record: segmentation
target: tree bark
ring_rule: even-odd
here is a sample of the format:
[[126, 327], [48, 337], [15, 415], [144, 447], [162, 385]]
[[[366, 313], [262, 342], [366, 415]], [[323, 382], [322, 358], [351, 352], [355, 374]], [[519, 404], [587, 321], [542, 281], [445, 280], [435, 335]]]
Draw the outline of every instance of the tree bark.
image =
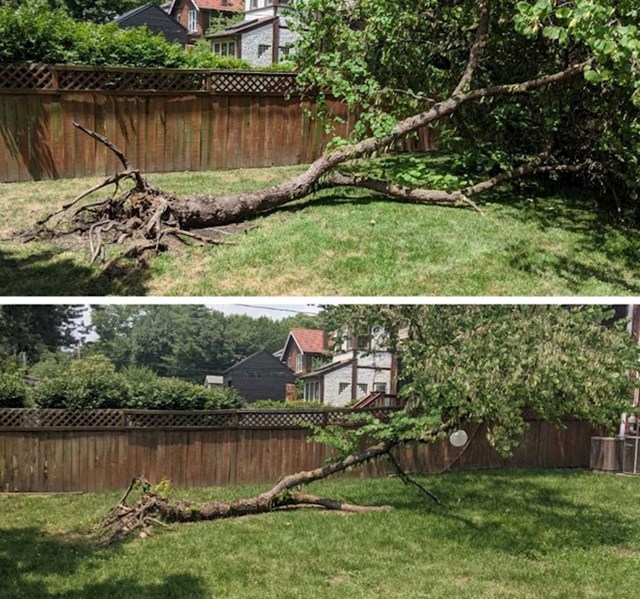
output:
[[[286, 509], [292, 510], [306, 508], [322, 509], [352, 513], [383, 512], [391, 510], [390, 506], [359, 506], [328, 498], [320, 497], [302, 492], [299, 488], [387, 455], [402, 443], [397, 440], [377, 443], [361, 451], [315, 469], [285, 476], [266, 492], [256, 496], [231, 502], [214, 501], [199, 505], [189, 501], [172, 501], [151, 490], [151, 484], [142, 476], [134, 478], [122, 498], [100, 525], [101, 545], [108, 545], [122, 540], [136, 531], [160, 524], [216, 520], [249, 515], [256, 515]], [[418, 441], [424, 443], [431, 443], [460, 424], [458, 419], [452, 419], [423, 433]], [[394, 458], [392, 462], [401, 474], [404, 483], [417, 485], [422, 492], [439, 501], [423, 487], [413, 481], [404, 473]], [[138, 487], [144, 488], [141, 496], [133, 505], [127, 502], [130, 495]]]

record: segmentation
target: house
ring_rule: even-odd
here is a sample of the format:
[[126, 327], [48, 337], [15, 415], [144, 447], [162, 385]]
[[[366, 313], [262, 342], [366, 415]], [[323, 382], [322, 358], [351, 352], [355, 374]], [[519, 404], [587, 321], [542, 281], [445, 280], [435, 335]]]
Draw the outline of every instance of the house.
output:
[[114, 21], [122, 28], [140, 27], [146, 25], [150, 31], [157, 34], [162, 34], [170, 42], [177, 42], [186, 47], [188, 40], [188, 33], [187, 29], [156, 4], [150, 2], [146, 4], [131, 10], [115, 18]]
[[305, 401], [317, 401], [327, 405], [342, 407], [353, 404], [359, 400], [362, 405], [378, 407], [388, 405], [395, 405], [395, 396], [397, 392], [397, 376], [398, 366], [396, 357], [380, 345], [379, 336], [365, 337], [346, 336], [333, 350], [333, 355], [328, 359], [326, 336], [319, 337], [318, 332], [302, 329], [295, 329], [290, 332], [284, 352], [283, 358], [303, 382], [303, 397]]
[[295, 375], [286, 365], [265, 350], [261, 350], [242, 360], [223, 372], [223, 383], [225, 388], [234, 388], [247, 403], [252, 403], [259, 400], [279, 400], [284, 401], [287, 395], [287, 385], [295, 384]]
[[290, 370], [299, 375], [305, 374], [310, 372], [321, 363], [325, 363], [331, 359], [331, 354], [328, 348], [328, 341], [327, 336], [323, 330], [295, 328], [290, 331], [280, 358], [280, 360], [286, 364]]
[[303, 398], [307, 401], [318, 401], [327, 405], [342, 407], [353, 404], [373, 394], [379, 399], [382, 394], [382, 404], [391, 405], [383, 397], [395, 397], [397, 390], [398, 369], [396, 356], [379, 345], [374, 335], [373, 339], [362, 337], [349, 337], [343, 340], [333, 356], [331, 363], [301, 375], [300, 378], [303, 382]]
[[268, 66], [274, 63], [284, 62], [289, 60], [299, 35], [289, 29], [286, 9], [296, 0], [245, 0], [245, 9], [244, 22], [234, 24], [222, 30], [207, 36], [210, 41], [213, 52], [224, 56], [233, 56], [246, 60], [255, 66]]
[[243, 10], [243, 0], [174, 0], [169, 8], [169, 15], [181, 24], [187, 29], [190, 43], [203, 39], [210, 26], [218, 17], [235, 15]]

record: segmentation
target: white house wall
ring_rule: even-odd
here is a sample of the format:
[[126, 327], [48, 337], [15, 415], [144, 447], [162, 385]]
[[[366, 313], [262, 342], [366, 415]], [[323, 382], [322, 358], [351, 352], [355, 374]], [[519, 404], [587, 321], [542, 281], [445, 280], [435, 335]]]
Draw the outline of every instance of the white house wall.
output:
[[[299, 39], [299, 34], [296, 33], [287, 28], [282, 26], [283, 22], [282, 16], [280, 20], [281, 25], [279, 31], [279, 47], [281, 48], [292, 47], [291, 53], [295, 52], [295, 46]], [[287, 57], [282, 55], [283, 54], [279, 52], [280, 62], [286, 61]]]
[[[352, 364], [348, 364], [343, 367], [324, 375], [324, 404], [329, 406], [344, 407], [352, 401]], [[379, 356], [376, 369], [371, 361], [371, 367], [365, 368], [366, 363], [360, 363], [357, 372], [357, 385], [366, 385], [366, 391], [359, 387], [356, 393], [356, 399], [361, 399], [374, 390], [374, 384], [379, 383], [384, 383], [388, 392], [391, 387], [391, 354], [386, 354], [389, 359]], [[340, 387], [341, 383], [348, 386], [340, 393]]]
[[[241, 55], [243, 59], [248, 61], [255, 66], [270, 66], [273, 61], [273, 23], [268, 23], [263, 26], [252, 30], [242, 34], [241, 41]], [[298, 38], [297, 34], [285, 28], [280, 27], [279, 32], [279, 48], [290, 46], [295, 44]], [[259, 48], [263, 44], [270, 48], [259, 57]]]
[[[273, 23], [268, 23], [263, 26], [242, 34], [242, 58], [248, 61], [255, 66], [268, 66], [272, 64], [273, 60]], [[259, 57], [259, 45], [269, 45], [269, 50]]]
[[[369, 353], [359, 352], [357, 357], [359, 366], [371, 366], [381, 368], [391, 368], [392, 364], [392, 353], [385, 351], [378, 351]], [[333, 357], [333, 362], [342, 362], [353, 358], [353, 351], [348, 351]]]

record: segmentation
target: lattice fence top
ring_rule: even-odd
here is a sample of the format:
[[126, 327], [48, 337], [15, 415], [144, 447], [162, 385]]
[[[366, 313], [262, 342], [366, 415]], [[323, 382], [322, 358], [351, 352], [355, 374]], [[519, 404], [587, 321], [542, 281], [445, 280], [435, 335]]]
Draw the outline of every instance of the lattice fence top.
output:
[[0, 409], [0, 429], [63, 429], [128, 428], [132, 429], [169, 428], [207, 428], [228, 429], [243, 428], [266, 429], [291, 428], [307, 428], [311, 425], [322, 426], [341, 424], [357, 426], [359, 420], [352, 415], [372, 415], [385, 421], [397, 408], [381, 408], [354, 410], [344, 409], [325, 409], [293, 410], [285, 409], [251, 410], [186, 411], [103, 410], [77, 410], [16, 408], [12, 409]]
[[54, 81], [53, 72], [51, 68], [45, 65], [26, 65], [0, 64], [0, 89], [7, 90], [15, 90], [52, 89], [54, 85]]
[[0, 64], [0, 90], [120, 91], [204, 92], [215, 94], [270, 95], [283, 95], [296, 91], [296, 75], [292, 73], [244, 72], [236, 71], [218, 71], [194, 69], [153, 69], [113, 68], [31, 64], [33, 65]]

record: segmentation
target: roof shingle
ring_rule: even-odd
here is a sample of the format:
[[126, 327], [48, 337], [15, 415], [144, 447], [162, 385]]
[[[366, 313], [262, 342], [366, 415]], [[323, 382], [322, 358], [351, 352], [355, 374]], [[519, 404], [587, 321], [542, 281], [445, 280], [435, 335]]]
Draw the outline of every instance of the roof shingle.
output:
[[290, 331], [301, 351], [305, 353], [310, 353], [323, 354], [326, 350], [326, 343], [324, 331], [311, 329], [294, 328]]

